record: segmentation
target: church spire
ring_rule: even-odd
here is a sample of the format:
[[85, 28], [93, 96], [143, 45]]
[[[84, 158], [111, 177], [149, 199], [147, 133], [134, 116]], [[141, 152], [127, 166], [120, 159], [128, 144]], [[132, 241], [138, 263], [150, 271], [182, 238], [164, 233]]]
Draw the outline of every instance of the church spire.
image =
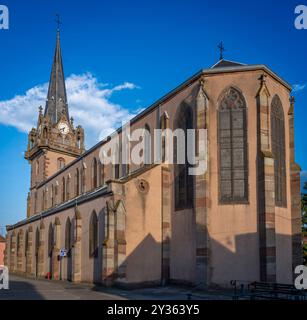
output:
[[49, 116], [50, 119], [53, 124], [56, 124], [64, 113], [69, 120], [66, 90], [65, 83], [64, 72], [63, 68], [61, 51], [60, 42], [60, 32], [58, 27], [57, 33], [55, 53], [52, 67], [47, 99], [46, 104], [45, 112], [45, 116]]

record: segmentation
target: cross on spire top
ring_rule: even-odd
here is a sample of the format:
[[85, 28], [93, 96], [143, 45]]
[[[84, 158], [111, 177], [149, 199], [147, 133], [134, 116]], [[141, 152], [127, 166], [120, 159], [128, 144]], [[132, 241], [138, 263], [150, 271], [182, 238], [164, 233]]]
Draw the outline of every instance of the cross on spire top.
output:
[[220, 53], [220, 60], [223, 60], [224, 57], [223, 54], [226, 50], [224, 46], [223, 42], [220, 42], [220, 44], [218, 46]]

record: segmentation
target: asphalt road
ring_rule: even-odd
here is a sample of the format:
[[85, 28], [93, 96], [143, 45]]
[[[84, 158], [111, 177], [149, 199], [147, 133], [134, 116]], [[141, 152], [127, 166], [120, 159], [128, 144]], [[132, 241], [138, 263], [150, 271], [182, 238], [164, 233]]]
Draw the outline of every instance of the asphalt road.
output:
[[116, 295], [94, 290], [92, 286], [83, 284], [81, 285], [74, 284], [67, 282], [57, 282], [44, 280], [40, 280], [11, 276], [9, 283], [9, 290], [0, 289], [0, 300], [121, 300], [126, 298]]
[[90, 284], [78, 284], [62, 281], [57, 281], [38, 279], [25, 278], [13, 275], [11, 275], [9, 281], [9, 290], [0, 289], [0, 300], [160, 300], [187, 300], [188, 294], [192, 294], [192, 300], [232, 300], [232, 295], [228, 292], [205, 292], [195, 291], [188, 288], [168, 286], [130, 290], [124, 290], [113, 288], [98, 287]]

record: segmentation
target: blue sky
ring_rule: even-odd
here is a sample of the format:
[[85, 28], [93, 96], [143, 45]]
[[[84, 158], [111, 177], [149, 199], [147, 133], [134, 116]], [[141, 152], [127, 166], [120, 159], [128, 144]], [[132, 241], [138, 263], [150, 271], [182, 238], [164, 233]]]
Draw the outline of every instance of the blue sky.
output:
[[[35, 126], [36, 110], [45, 97], [46, 84], [49, 78], [55, 43], [55, 14], [60, 12], [62, 23], [61, 39], [65, 74], [69, 81], [69, 91], [71, 96], [72, 112], [76, 114], [76, 121], [83, 118], [77, 112], [80, 107], [87, 115], [84, 119], [89, 132], [88, 145], [117, 125], [120, 120], [129, 117], [156, 100], [200, 69], [212, 66], [218, 59], [217, 44], [223, 39], [226, 49], [225, 58], [250, 64], [266, 64], [292, 85], [299, 85], [301, 90], [296, 92], [296, 158], [307, 176], [307, 145], [305, 121], [306, 117], [307, 84], [307, 31], [294, 29], [295, 7], [300, 4], [307, 4], [307, 0], [293, 1], [246, 1], [154, 0], [107, 1], [103, 0], [30, 0], [24, 1], [0, 0], [0, 4], [8, 5], [10, 12], [10, 30], [0, 30], [1, 49], [0, 54], [1, 71], [0, 86], [0, 175], [2, 179], [0, 198], [0, 226], [13, 223], [25, 217], [26, 196], [28, 191], [30, 167], [22, 157], [28, 140], [25, 132], [30, 124]], [[103, 130], [99, 132], [96, 126], [91, 121], [98, 111], [97, 106], [103, 109], [101, 119]], [[85, 108], [82, 103], [91, 100]], [[8, 114], [3, 111], [7, 106]]]

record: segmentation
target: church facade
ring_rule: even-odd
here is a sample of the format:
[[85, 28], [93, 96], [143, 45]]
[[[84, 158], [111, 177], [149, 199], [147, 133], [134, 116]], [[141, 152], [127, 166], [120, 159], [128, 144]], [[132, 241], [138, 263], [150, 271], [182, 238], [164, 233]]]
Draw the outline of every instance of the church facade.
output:
[[[103, 165], [100, 149], [111, 142], [108, 137], [89, 150], [85, 150], [84, 143], [85, 132], [81, 126], [75, 126], [69, 115], [60, 45], [60, 38], [58, 33], [45, 111], [40, 107], [37, 126], [30, 131], [25, 157], [31, 166], [31, 180], [26, 219], [7, 227], [6, 263], [10, 272], [35, 277], [49, 277], [65, 280], [131, 287], [157, 284], [178, 283], [207, 286], [214, 285], [228, 286], [231, 280], [260, 281], [293, 283], [293, 269], [301, 263], [300, 168], [294, 160], [294, 102], [289, 84], [264, 65], [245, 65], [222, 59], [211, 68], [202, 70], [131, 120], [131, 131], [146, 128], [150, 139], [155, 129], [172, 129], [195, 130], [197, 139], [196, 160], [207, 159], [207, 172], [193, 176], [189, 174], [188, 164], [170, 164], [162, 160], [148, 164], [131, 164]], [[205, 138], [196, 133], [203, 129], [208, 130]], [[121, 128], [117, 132], [120, 137], [125, 133]], [[61, 248], [65, 251], [64, 257], [60, 257]]]

